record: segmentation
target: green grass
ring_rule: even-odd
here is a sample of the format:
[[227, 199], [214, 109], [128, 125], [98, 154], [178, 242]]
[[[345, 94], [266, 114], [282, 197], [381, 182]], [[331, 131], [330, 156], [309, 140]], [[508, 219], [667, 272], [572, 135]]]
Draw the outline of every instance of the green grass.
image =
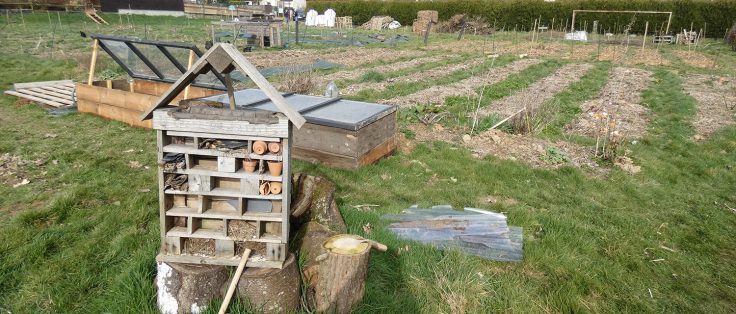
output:
[[[736, 207], [736, 127], [724, 129], [702, 143], [691, 142], [695, 100], [684, 93], [678, 67], [654, 67], [655, 81], [643, 94], [643, 103], [652, 111], [648, 134], [635, 145], [627, 145], [636, 164], [642, 166], [642, 173], [633, 176], [614, 168], [603, 179], [569, 166], [554, 171], [531, 168], [519, 162], [473, 157], [468, 150], [444, 143], [421, 144], [410, 154], [400, 153], [356, 171], [337, 170], [297, 161], [294, 170], [324, 176], [337, 183], [337, 201], [351, 233], [361, 234], [389, 245], [388, 253], [372, 252], [364, 301], [356, 313], [519, 312], [704, 312], [727, 313], [736, 311], [736, 246], [736, 214], [726, 207]], [[84, 313], [119, 312], [152, 313], [156, 311], [153, 281], [159, 242], [158, 205], [156, 191], [155, 133], [80, 113], [54, 119], [37, 106], [14, 106], [15, 98], [0, 95], [0, 154], [12, 154], [28, 160], [42, 159], [48, 162], [39, 167], [32, 163], [21, 167], [31, 182], [17, 188], [0, 181], [0, 311], [16, 313]], [[399, 240], [384, 228], [388, 224], [379, 217], [386, 213], [395, 213], [415, 203], [425, 206], [450, 203], [455, 207], [474, 206], [508, 214], [510, 224], [524, 228], [524, 261], [520, 263], [493, 262]], [[0, 88], [7, 89], [12, 82], [71, 78], [78, 74], [76, 61], [8, 54], [1, 59]], [[554, 125], [562, 125], [572, 117], [575, 107], [604, 84], [608, 63], [596, 63], [596, 68], [557, 98], [565, 109]], [[506, 81], [486, 87], [483, 103], [508, 95], [551, 73], [565, 62], [551, 60], [509, 77]], [[480, 198], [490, 195], [518, 201], [484, 204]], [[232, 312], [244, 313], [253, 311], [248, 306], [236, 302]], [[352, 207], [361, 204], [380, 205], [365, 212]], [[445, 106], [465, 107], [460, 98], [448, 101]], [[128, 167], [129, 161], [138, 161], [151, 169]], [[370, 222], [374, 231], [366, 235], [361, 227]], [[734, 73], [733, 65], [724, 61], [724, 72]], [[439, 84], [463, 77], [459, 75], [430, 83]], [[715, 53], [726, 53], [719, 47], [708, 47]], [[544, 132], [551, 137], [558, 136], [552, 128]], [[44, 14], [35, 24], [48, 23]], [[411, 249], [397, 254], [397, 249], [407, 246]]]

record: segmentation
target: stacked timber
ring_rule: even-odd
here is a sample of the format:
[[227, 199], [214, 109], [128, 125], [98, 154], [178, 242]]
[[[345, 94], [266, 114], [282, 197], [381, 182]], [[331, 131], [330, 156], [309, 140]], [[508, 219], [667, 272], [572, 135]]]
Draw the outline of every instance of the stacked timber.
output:
[[346, 16], [342, 17], [337, 17], [336, 20], [335, 27], [339, 29], [349, 29], [353, 27], [353, 23], [352, 18], [351, 16]]
[[364, 29], [371, 30], [378, 30], [387, 29], [390, 23], [394, 21], [393, 17], [387, 16], [373, 16], [370, 20], [362, 25], [363, 30]]
[[429, 27], [429, 24], [436, 24], [438, 21], [438, 11], [428, 10], [422, 10], [417, 12], [417, 19], [415, 19], [412, 25], [412, 31], [415, 33], [420, 35], [425, 33]]

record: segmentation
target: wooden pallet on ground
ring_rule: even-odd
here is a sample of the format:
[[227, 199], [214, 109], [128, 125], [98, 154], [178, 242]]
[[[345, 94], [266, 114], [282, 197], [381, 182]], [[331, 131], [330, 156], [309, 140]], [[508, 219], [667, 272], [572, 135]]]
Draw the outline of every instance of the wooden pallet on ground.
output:
[[14, 84], [13, 90], [4, 91], [4, 94], [18, 97], [26, 99], [45, 105], [57, 108], [72, 106], [74, 103], [73, 95], [75, 90], [74, 83], [70, 80], [65, 80], [61, 81], [48, 81], [42, 82], [20, 83]]

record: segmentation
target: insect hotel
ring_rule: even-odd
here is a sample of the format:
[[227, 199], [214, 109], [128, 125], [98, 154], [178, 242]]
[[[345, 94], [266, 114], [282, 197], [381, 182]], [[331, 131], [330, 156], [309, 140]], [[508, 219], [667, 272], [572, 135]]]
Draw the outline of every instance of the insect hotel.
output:
[[[152, 119], [152, 124], [157, 133], [161, 244], [158, 262], [239, 266], [242, 259], [248, 267], [281, 268], [288, 255], [290, 190], [290, 168], [293, 126], [301, 127], [305, 120], [235, 47], [229, 44], [218, 44], [209, 50], [161, 96], [155, 104], [141, 115], [141, 120]], [[197, 76], [211, 72], [224, 75], [230, 101], [228, 106], [219, 103], [196, 100], [180, 101], [178, 107], [167, 107]], [[230, 75], [236, 69], [250, 78], [276, 107], [279, 112], [247, 110], [236, 105]]]

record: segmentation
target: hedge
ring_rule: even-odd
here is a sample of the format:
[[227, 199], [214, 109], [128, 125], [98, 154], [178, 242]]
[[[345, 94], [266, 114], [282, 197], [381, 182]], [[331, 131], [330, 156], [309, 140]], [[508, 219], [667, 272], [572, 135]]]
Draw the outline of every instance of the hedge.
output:
[[[736, 20], [736, 0], [558, 0], [554, 2], [545, 2], [541, 0], [472, 0], [406, 1], [397, 0], [391, 1], [369, 0], [311, 0], [307, 2], [309, 8], [322, 12], [329, 8], [335, 9], [337, 16], [353, 16], [353, 22], [359, 25], [369, 20], [374, 15], [389, 15], [404, 25], [410, 25], [416, 17], [416, 12], [420, 10], [435, 10], [439, 12], [440, 20], [444, 20], [456, 14], [466, 14], [483, 17], [491, 24], [495, 23], [497, 28], [528, 30], [532, 27], [534, 20], [541, 16], [543, 25], [549, 25], [555, 19], [555, 30], [566, 21], [569, 26], [573, 9], [606, 10], [673, 11], [673, 18], [670, 31], [676, 33], [684, 28], [689, 29], [692, 23], [696, 31], [705, 26], [708, 38], [723, 38], [726, 32]], [[599, 30], [615, 32], [620, 31], [632, 21], [633, 14], [592, 13], [578, 13], [576, 17], [576, 29], [581, 30], [587, 25], [587, 30], [591, 32], [593, 19], [599, 21]], [[649, 21], [650, 32], [657, 30], [666, 25], [667, 15], [637, 14], [631, 32], [644, 32], [645, 22]]]

